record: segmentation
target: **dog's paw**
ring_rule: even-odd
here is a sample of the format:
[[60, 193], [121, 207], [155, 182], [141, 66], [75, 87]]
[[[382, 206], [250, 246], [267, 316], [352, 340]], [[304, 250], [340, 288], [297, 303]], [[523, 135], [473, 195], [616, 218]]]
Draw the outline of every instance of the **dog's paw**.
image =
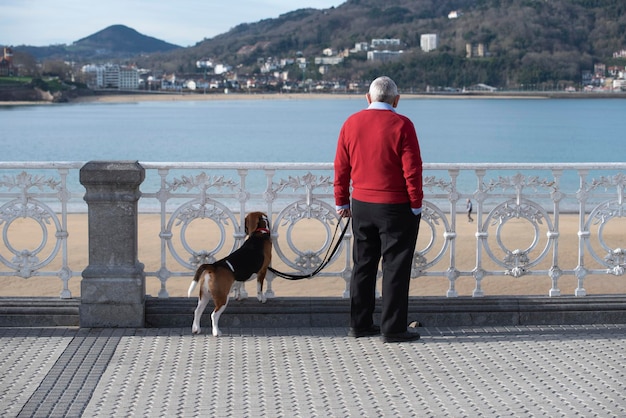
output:
[[218, 337], [222, 335], [222, 334], [221, 330], [217, 329], [213, 329], [212, 331], [212, 335], [215, 337]]
[[198, 327], [194, 325], [193, 327], [192, 325], [192, 334], [200, 334], [201, 330], [200, 327]]
[[258, 293], [257, 296], [257, 300], [262, 303], [266, 303], [267, 299], [265, 294], [263, 293]]

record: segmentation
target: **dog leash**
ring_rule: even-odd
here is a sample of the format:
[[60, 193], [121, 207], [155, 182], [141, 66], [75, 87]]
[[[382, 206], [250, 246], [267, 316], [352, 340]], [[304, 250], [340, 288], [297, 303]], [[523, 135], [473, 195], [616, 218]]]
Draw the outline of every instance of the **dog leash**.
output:
[[[272, 268], [271, 266], [267, 269], [277, 276], [289, 280], [298, 280], [303, 279], [310, 278], [316, 275], [327, 266], [330, 261], [335, 254], [338, 248], [341, 243], [350, 223], [350, 218], [348, 218], [345, 227], [344, 227], [338, 240], [333, 248], [329, 247], [326, 253], [324, 261], [311, 273], [304, 275], [300, 275], [292, 274], [281, 272]], [[333, 237], [331, 242], [334, 241], [338, 231], [340, 222], [338, 222], [334, 232]]]

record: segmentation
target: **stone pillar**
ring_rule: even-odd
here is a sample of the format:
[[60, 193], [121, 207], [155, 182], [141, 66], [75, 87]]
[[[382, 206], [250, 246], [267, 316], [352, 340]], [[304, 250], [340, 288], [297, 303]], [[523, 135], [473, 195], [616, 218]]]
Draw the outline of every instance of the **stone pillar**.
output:
[[81, 290], [80, 327], [143, 327], [145, 323], [144, 319], [145, 301], [145, 277], [143, 264], [138, 261], [138, 202], [140, 195], [139, 187], [145, 177], [145, 170], [137, 161], [92, 161], [84, 165], [80, 170], [80, 182], [87, 189], [84, 198], [88, 206], [88, 225], [89, 265], [82, 273]]

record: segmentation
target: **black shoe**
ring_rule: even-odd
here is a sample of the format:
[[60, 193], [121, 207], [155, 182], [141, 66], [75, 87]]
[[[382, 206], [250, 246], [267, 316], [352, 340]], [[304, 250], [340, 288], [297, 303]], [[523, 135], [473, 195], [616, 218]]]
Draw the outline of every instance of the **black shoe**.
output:
[[407, 332], [392, 334], [384, 334], [381, 336], [381, 340], [386, 343], [404, 342], [408, 342], [415, 341], [420, 339], [420, 334], [416, 332], [412, 332], [406, 331]]
[[357, 338], [371, 336], [379, 335], [380, 333], [380, 327], [376, 325], [373, 325], [368, 328], [364, 329], [356, 329], [351, 327], [348, 333], [348, 336], [351, 337]]

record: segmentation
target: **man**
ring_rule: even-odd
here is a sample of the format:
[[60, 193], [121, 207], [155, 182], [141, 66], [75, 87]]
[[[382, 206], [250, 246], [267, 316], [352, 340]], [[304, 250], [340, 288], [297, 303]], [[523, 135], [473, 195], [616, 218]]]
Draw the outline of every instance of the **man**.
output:
[[[395, 112], [400, 98], [397, 87], [392, 79], [382, 76], [373, 81], [366, 96], [369, 107], [348, 117], [340, 131], [334, 165], [335, 174], [334, 191], [337, 213], [342, 217], [352, 217], [354, 242], [353, 269], [350, 287], [351, 303], [350, 336], [361, 337], [382, 334], [381, 339], [386, 342], [414, 341], [420, 338], [419, 334], [407, 329], [408, 315], [408, 296], [411, 270], [421, 216], [423, 194], [422, 183], [422, 162], [417, 136], [413, 123], [406, 117]], [[381, 326], [373, 324], [373, 316], [375, 308], [376, 278], [381, 256], [383, 261]], [[350, 182], [352, 182], [352, 202], [350, 202]]]

